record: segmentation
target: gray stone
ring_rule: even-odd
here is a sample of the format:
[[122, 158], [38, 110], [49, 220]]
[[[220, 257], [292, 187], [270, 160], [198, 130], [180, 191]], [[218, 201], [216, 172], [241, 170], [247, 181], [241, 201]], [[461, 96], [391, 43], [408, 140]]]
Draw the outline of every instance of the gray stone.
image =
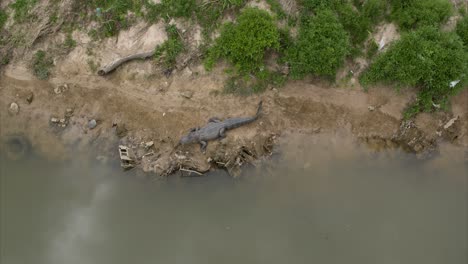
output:
[[97, 125], [97, 123], [95, 119], [93, 119], [89, 121], [88, 124], [88, 128], [90, 129], [94, 129]]
[[187, 99], [191, 99], [193, 95], [193, 92], [191, 91], [183, 91], [185, 92], [181, 92], [180, 95], [185, 98]]
[[59, 123], [59, 119], [54, 117], [52, 117], [51, 120], [52, 123]]
[[15, 115], [19, 113], [19, 107], [17, 103], [13, 102], [10, 104], [9, 111], [11, 114], [15, 114]]

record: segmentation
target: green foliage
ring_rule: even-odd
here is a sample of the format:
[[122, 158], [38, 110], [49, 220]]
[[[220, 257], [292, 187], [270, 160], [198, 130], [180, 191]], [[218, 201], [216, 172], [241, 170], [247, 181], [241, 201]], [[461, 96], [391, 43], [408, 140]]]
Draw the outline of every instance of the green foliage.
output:
[[76, 47], [76, 42], [72, 37], [71, 33], [70, 33], [66, 35], [66, 38], [63, 44], [64, 48], [65, 48], [69, 50], [74, 49], [72, 48]]
[[31, 8], [32, 8], [36, 5], [37, 1], [38, 0], [16, 0], [16, 1], [10, 4], [10, 8], [14, 10], [15, 12], [13, 17], [15, 21], [21, 23], [21, 22], [25, 22], [30, 16], [29, 12]]
[[[386, 52], [377, 57], [375, 61], [365, 73], [361, 77], [361, 84], [366, 85], [378, 82], [395, 83], [398, 87], [405, 86], [416, 87], [419, 89], [418, 100], [410, 109], [408, 113], [416, 113], [420, 111], [429, 111], [433, 110], [433, 104], [437, 104], [446, 105], [450, 96], [463, 88], [463, 83], [467, 80], [468, 66], [468, 54], [458, 36], [452, 32], [442, 32], [433, 27], [424, 27], [417, 31], [407, 33]], [[450, 87], [450, 82], [455, 80], [461, 80], [461, 82], [454, 87]]]
[[156, 48], [154, 58], [161, 62], [166, 69], [171, 69], [175, 67], [176, 61], [177, 56], [184, 50], [184, 46], [183, 42], [175, 25], [170, 25], [166, 27], [166, 31], [168, 35], [168, 39], [161, 45], [158, 45]]
[[300, 78], [307, 74], [311, 73], [321, 76], [326, 76], [330, 77], [335, 76], [337, 70], [343, 63], [350, 50], [350, 44], [348, 35], [334, 13], [329, 10], [321, 10], [313, 17], [303, 22], [299, 30], [299, 34], [296, 43], [287, 51], [286, 60], [290, 65], [292, 78]]
[[269, 5], [271, 10], [275, 13], [276, 13], [279, 19], [284, 19], [288, 17], [288, 15], [286, 14], [278, 0], [266, 0], [266, 1]]
[[209, 1], [197, 7], [197, 17], [198, 21], [203, 28], [209, 32], [217, 25], [219, 20], [222, 16], [226, 10], [237, 10], [245, 4], [246, 0], [222, 0], [218, 1]]
[[367, 52], [366, 55], [368, 59], [370, 59], [374, 57], [377, 54], [379, 46], [378, 45], [375, 41], [375, 40], [372, 39], [369, 43], [367, 48]]
[[[301, 2], [305, 9], [315, 13], [319, 12], [321, 10], [331, 10], [336, 14], [340, 22], [348, 33], [355, 50], [360, 49], [360, 45], [365, 41], [376, 23], [383, 19], [387, 4], [386, 0], [376, 0], [358, 1], [360, 0], [353, 1], [354, 5], [348, 0], [302, 0]], [[309, 17], [310, 15], [307, 11], [302, 15], [305, 17]]]
[[457, 23], [456, 32], [462, 40], [466, 48], [468, 49], [468, 15], [466, 15]]
[[8, 18], [8, 16], [6, 12], [4, 10], [0, 9], [0, 30], [4, 28], [3, 27], [6, 22]]
[[257, 93], [261, 93], [270, 87], [279, 87], [283, 86], [286, 80], [286, 77], [276, 72], [272, 72], [265, 69], [259, 71], [255, 76], [242, 74], [232, 76], [228, 78], [223, 88], [223, 92], [229, 94], [234, 94], [244, 96], [246, 96]]
[[241, 72], [256, 72], [263, 66], [265, 53], [269, 49], [279, 50], [279, 33], [274, 20], [267, 12], [256, 8], [246, 8], [240, 15], [235, 23], [227, 23], [223, 25], [220, 37], [216, 39], [214, 46], [209, 49], [207, 57], [205, 61], [205, 66], [208, 70], [212, 68], [219, 58], [225, 58]]
[[32, 63], [33, 71], [36, 76], [40, 79], [43, 80], [48, 79], [48, 78], [50, 74], [50, 68], [52, 68], [53, 64], [53, 60], [47, 55], [45, 51], [41, 50], [40, 50], [35, 53]]
[[163, 16], [174, 17], [191, 17], [192, 13], [194, 12], [196, 8], [196, 4], [195, 0], [162, 0], [161, 5], [162, 10], [162, 14]]
[[449, 0], [391, 0], [391, 16], [402, 29], [408, 30], [423, 26], [437, 26], [446, 21], [452, 13], [452, 6]]

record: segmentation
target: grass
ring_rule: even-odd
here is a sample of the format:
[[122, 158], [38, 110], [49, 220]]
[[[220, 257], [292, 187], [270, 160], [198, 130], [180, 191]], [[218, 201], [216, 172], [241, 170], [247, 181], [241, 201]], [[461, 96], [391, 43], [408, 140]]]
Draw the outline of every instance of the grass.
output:
[[154, 58], [160, 63], [167, 69], [171, 69], [175, 67], [176, 63], [177, 56], [184, 50], [184, 44], [179, 32], [175, 25], [169, 25], [165, 28], [168, 35], [168, 39], [162, 44], [157, 46], [155, 52]]
[[0, 30], [3, 29], [4, 26], [8, 18], [8, 14], [4, 10], [0, 9]]
[[38, 0], [17, 0], [15, 1], [8, 6], [15, 11], [13, 17], [15, 21], [16, 22], [21, 23], [26, 21], [31, 18], [30, 10], [36, 5], [37, 1]]
[[46, 52], [42, 50], [38, 50], [34, 55], [32, 63], [33, 72], [39, 79], [44, 80], [48, 79], [50, 75], [50, 70], [53, 66], [53, 62], [52, 58], [48, 56]]
[[468, 15], [464, 15], [464, 16], [457, 24], [456, 28], [456, 32], [463, 42], [465, 46], [466, 49], [468, 49]]
[[74, 48], [75, 46], [76, 48], [76, 42], [72, 37], [71, 33], [68, 33], [66, 36], [66, 38], [63, 44], [63, 47], [68, 50], [70, 50]]

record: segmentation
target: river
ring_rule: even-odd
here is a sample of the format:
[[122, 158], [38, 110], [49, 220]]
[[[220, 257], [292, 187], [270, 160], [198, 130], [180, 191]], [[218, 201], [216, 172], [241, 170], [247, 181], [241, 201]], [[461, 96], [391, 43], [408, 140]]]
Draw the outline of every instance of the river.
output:
[[114, 162], [102, 163], [89, 156], [79, 157], [72, 161], [52, 161], [33, 155], [20, 161], [1, 160], [1, 226], [0, 263], [5, 264], [42, 264], [216, 263], [280, 263], [423, 264], [467, 264], [468, 235], [467, 164], [464, 151], [449, 148], [430, 160], [421, 162], [411, 155], [395, 150], [375, 153], [355, 144], [340, 140], [324, 141], [300, 137], [286, 143], [281, 154], [255, 167], [247, 168], [240, 178], [232, 178], [220, 171], [201, 177], [182, 177], [174, 176], [164, 179], [138, 176], [135, 171], [123, 172]]

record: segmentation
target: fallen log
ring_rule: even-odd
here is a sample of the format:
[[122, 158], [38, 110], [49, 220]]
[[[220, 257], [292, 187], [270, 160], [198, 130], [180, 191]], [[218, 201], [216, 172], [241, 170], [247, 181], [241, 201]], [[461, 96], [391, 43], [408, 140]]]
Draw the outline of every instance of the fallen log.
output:
[[122, 64], [127, 62], [131, 60], [140, 59], [145, 59], [154, 55], [154, 49], [153, 51], [141, 53], [134, 54], [123, 58], [118, 59], [105, 66], [98, 70], [97, 74], [101, 76], [105, 75], [112, 71], [118, 67]]

